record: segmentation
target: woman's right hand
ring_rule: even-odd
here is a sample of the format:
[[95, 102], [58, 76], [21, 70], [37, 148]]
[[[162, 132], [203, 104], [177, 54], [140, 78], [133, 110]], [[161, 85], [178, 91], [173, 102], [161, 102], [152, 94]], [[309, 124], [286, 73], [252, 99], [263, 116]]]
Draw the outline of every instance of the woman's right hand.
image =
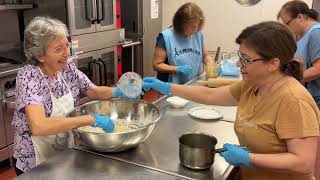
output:
[[192, 71], [192, 68], [188, 65], [183, 65], [179, 66], [176, 66], [176, 73], [179, 74], [186, 75], [187, 76], [191, 75]]
[[95, 121], [93, 125], [91, 126], [94, 127], [99, 127], [103, 129], [105, 131], [109, 133], [112, 133], [114, 129], [114, 123], [110, 118], [106, 116], [101, 116], [96, 114], [92, 114], [90, 115], [94, 116]]

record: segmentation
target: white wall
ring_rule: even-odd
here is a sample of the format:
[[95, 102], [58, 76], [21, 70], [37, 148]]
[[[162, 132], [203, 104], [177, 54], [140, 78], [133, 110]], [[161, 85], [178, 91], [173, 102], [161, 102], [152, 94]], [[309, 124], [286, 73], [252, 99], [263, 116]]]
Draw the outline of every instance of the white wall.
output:
[[[171, 25], [171, 21], [174, 14], [178, 7], [184, 3], [191, 1], [197, 3], [202, 9], [204, 13], [206, 20], [204, 28], [205, 40], [206, 45], [210, 51], [215, 51], [218, 45], [221, 47], [221, 51], [225, 51], [229, 52], [237, 49], [238, 47], [234, 42], [239, 33], [246, 27], [253, 24], [263, 21], [271, 20], [275, 20], [278, 12], [283, 4], [290, 0], [261, 0], [257, 5], [249, 7], [245, 7], [241, 6], [234, 0], [163, 0], [163, 29]], [[312, 5], [312, 0], [304, 0], [311, 8]]]

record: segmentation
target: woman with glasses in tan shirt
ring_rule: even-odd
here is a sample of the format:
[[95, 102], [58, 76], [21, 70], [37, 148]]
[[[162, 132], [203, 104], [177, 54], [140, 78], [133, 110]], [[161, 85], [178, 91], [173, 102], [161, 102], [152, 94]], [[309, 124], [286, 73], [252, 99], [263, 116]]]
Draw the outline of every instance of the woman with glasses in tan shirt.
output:
[[239, 44], [239, 60], [237, 64], [242, 74], [243, 80], [232, 85], [216, 88], [212, 88], [165, 83], [150, 77], [144, 79], [144, 89], [151, 88], [168, 95], [175, 95], [204, 104], [230, 106], [238, 106], [234, 128], [241, 146], [248, 146], [247, 150], [243, 149], [236, 145], [230, 144], [223, 145], [228, 150], [219, 154], [229, 163], [235, 166], [240, 166], [241, 176], [246, 180], [313, 180], [313, 172], [316, 154], [317, 139], [319, 135], [319, 112], [315, 101], [299, 81], [302, 77], [300, 64], [292, 59], [297, 48], [294, 36], [286, 26], [277, 22], [264, 22], [245, 28], [235, 41]]

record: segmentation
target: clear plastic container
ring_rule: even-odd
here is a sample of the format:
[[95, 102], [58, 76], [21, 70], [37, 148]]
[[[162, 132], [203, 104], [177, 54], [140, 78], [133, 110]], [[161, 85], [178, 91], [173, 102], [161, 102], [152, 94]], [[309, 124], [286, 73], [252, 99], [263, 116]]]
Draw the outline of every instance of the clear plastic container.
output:
[[218, 66], [216, 62], [212, 62], [214, 63], [209, 63], [207, 64], [205, 70], [206, 68], [206, 77], [207, 79], [212, 78], [217, 78], [218, 76]]
[[131, 98], [136, 98], [141, 95], [142, 89], [142, 85], [143, 83], [141, 77], [137, 73], [133, 72], [128, 72], [124, 74], [123, 74], [120, 79], [119, 82], [119, 87], [123, 94], [128, 97]]

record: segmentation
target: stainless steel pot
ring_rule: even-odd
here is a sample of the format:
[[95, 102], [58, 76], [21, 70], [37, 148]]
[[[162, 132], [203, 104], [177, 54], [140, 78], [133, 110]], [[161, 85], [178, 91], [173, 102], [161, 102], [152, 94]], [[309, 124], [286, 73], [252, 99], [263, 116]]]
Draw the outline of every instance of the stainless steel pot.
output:
[[103, 101], [93, 101], [82, 105], [73, 109], [67, 116], [72, 117], [94, 113], [111, 117], [111, 119], [121, 121], [125, 121], [125, 123], [133, 123], [138, 127], [129, 131], [114, 133], [96, 133], [92, 132], [84, 131], [80, 129], [73, 129], [73, 132], [80, 141], [81, 145], [97, 151], [108, 152], [116, 152], [123, 151], [135, 147], [139, 144], [145, 141], [151, 133], [154, 127], [156, 122], [161, 118], [162, 114], [158, 108], [154, 105], [141, 100], [134, 100], [116, 99], [117, 98], [109, 100]]
[[223, 148], [219, 149], [215, 149], [215, 147], [217, 143], [217, 139], [213, 136], [204, 133], [198, 132], [190, 132], [182, 135], [179, 139], [179, 156], [181, 164], [186, 167], [193, 169], [206, 169], [210, 168], [214, 161], [214, 159], [215, 153], [219, 153], [227, 150]]

